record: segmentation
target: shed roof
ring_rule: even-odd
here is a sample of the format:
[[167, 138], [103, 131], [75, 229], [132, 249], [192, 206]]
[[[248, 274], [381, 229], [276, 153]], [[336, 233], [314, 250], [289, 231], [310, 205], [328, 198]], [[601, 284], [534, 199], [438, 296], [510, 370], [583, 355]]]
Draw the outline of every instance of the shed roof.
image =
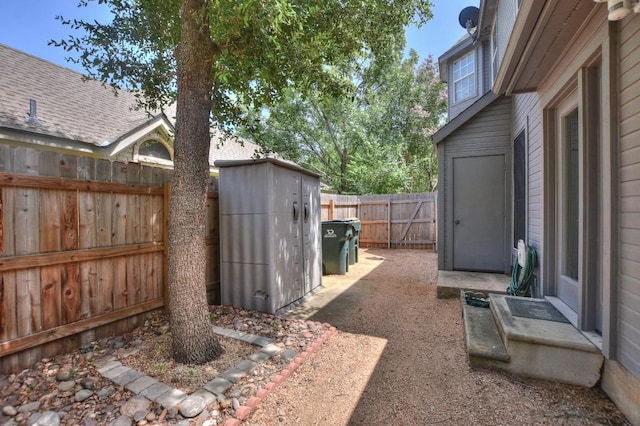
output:
[[438, 144], [446, 139], [446, 137], [455, 131], [498, 98], [493, 92], [489, 91], [481, 97], [453, 119], [440, 128], [437, 132], [433, 134], [432, 139], [433, 143], [437, 145]]

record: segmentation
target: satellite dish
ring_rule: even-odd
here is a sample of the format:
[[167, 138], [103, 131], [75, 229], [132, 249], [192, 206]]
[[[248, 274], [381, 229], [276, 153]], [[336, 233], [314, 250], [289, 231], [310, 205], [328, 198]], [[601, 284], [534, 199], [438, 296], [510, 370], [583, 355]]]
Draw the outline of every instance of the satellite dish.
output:
[[477, 27], [478, 23], [479, 15], [479, 8], [472, 6], [470, 6], [465, 8], [460, 12], [459, 17], [459, 22], [462, 27], [468, 30]]
[[459, 17], [459, 22], [462, 27], [466, 29], [469, 34], [475, 43], [478, 35], [477, 28], [475, 32], [471, 30], [478, 27], [479, 15], [479, 8], [472, 6], [470, 6], [465, 8], [460, 12]]

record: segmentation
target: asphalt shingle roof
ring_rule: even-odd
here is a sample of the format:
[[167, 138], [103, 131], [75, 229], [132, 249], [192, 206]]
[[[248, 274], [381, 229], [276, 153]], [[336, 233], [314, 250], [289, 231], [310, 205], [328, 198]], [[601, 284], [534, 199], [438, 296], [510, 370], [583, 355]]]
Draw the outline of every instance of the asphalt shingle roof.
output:
[[[151, 118], [144, 110], [134, 110], [135, 98], [132, 92], [120, 91], [116, 97], [112, 88], [94, 80], [83, 80], [82, 74], [0, 44], [0, 126], [102, 146], [112, 143], [130, 131], [143, 124]], [[29, 122], [30, 99], [36, 100], [38, 123]]]

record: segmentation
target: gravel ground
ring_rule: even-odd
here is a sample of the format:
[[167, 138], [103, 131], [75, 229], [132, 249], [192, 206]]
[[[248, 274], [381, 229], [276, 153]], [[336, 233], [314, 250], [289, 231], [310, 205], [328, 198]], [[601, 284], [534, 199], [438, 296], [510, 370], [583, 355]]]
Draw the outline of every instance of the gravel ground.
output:
[[[280, 317], [223, 306], [211, 306], [212, 321], [218, 326], [273, 338], [276, 346], [300, 353], [328, 329], [330, 322], [341, 330], [326, 341], [281, 383], [267, 395], [244, 423], [248, 425], [338, 425], [355, 424], [378, 425], [536, 425], [630, 425], [602, 391], [513, 377], [497, 372], [470, 369], [466, 363], [461, 312], [458, 300], [436, 300], [437, 257], [433, 252], [412, 250], [361, 250], [360, 261], [344, 276], [323, 276], [325, 289]], [[236, 414], [236, 405], [245, 404], [252, 396], [274, 384], [273, 379], [291, 364], [279, 356], [265, 362], [233, 386], [195, 419], [184, 419], [175, 409], [163, 410], [158, 404], [148, 401], [145, 409], [126, 414], [137, 397], [98, 374], [92, 361], [108, 353], [123, 359], [126, 354], [139, 354], [147, 368], [166, 366], [171, 386], [189, 388], [192, 372], [205, 373], [204, 368], [172, 369], [170, 361], [155, 358], [167, 342], [160, 337], [170, 332], [166, 317], [155, 315], [133, 333], [100, 341], [74, 352], [43, 360], [30, 369], [8, 376], [0, 375], [0, 425], [33, 425], [45, 410], [64, 424], [91, 426], [117, 424], [157, 425], [176, 424], [184, 425], [225, 424]], [[244, 352], [229, 345], [227, 354], [242, 357]]]
[[463, 337], [463, 323], [458, 299], [440, 300], [436, 298], [437, 255], [431, 252], [414, 250], [360, 250], [360, 262], [345, 276], [323, 277], [325, 286], [330, 287], [348, 280], [357, 282], [340, 297], [348, 297], [354, 303], [346, 311], [336, 309], [337, 303], [330, 303], [310, 318], [324, 321], [333, 319], [339, 331], [283, 383], [267, 396], [244, 424], [250, 425], [344, 425], [348, 424], [391, 425], [630, 425], [625, 418], [600, 389], [589, 389], [537, 380], [520, 378], [493, 371], [472, 369], [467, 365]]

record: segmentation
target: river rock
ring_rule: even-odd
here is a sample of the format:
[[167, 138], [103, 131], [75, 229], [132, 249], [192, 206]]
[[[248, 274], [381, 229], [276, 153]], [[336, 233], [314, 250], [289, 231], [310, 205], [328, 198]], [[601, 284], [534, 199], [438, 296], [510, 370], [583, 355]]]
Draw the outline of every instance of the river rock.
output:
[[56, 375], [56, 380], [60, 382], [67, 381], [71, 379], [72, 377], [72, 370], [67, 368], [63, 368], [59, 369]]
[[35, 401], [23, 405], [18, 408], [18, 412], [23, 413], [30, 413], [36, 411], [40, 408], [40, 403], [39, 401]]
[[129, 417], [125, 415], [121, 415], [109, 426], [131, 426], [132, 424], [132, 419]]
[[145, 396], [137, 395], [128, 400], [121, 408], [120, 411], [123, 415], [133, 418], [136, 412], [141, 411], [148, 412], [150, 407], [151, 401], [144, 397]]
[[35, 413], [30, 417], [28, 422], [29, 426], [60, 426], [60, 417], [58, 413], [51, 411], [47, 411], [42, 413]]
[[7, 405], [2, 408], [2, 413], [7, 416], [12, 417], [16, 416], [18, 414], [18, 410], [13, 406], [11, 405]]
[[86, 389], [81, 389], [81, 390], [77, 392], [74, 398], [76, 402], [81, 402], [86, 400], [92, 396], [93, 395], [93, 391]]
[[65, 380], [67, 381], [63, 381], [59, 382], [58, 386], [58, 390], [65, 392], [69, 391], [73, 389], [75, 385], [75, 382], [72, 380]]
[[198, 396], [190, 396], [183, 401], [180, 405], [180, 413], [183, 417], [188, 418], [192, 418], [196, 416], [201, 413], [204, 409], [206, 405], [204, 399]]

